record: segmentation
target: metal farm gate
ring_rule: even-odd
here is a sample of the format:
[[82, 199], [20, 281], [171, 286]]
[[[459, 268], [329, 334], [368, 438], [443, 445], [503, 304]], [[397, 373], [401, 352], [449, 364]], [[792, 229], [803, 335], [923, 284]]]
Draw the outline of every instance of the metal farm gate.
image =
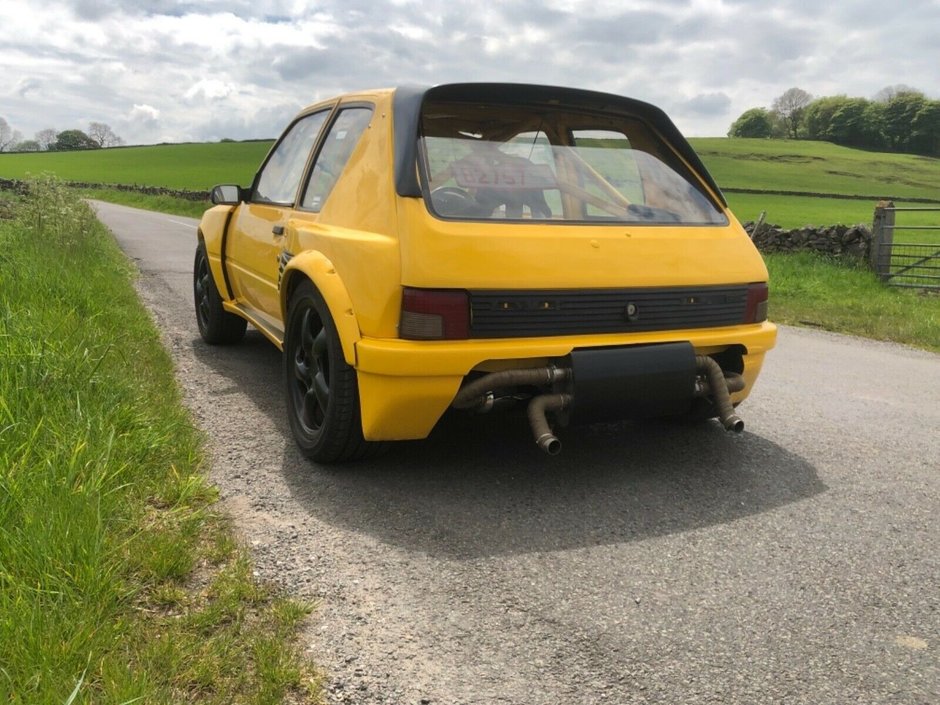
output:
[[[893, 286], [940, 291], [940, 207], [895, 207], [893, 202], [882, 202], [875, 208], [871, 254], [872, 267], [882, 281]], [[902, 221], [910, 221], [911, 215], [916, 214], [935, 214], [925, 220], [934, 224], [897, 224], [896, 214], [901, 214]], [[899, 231], [919, 242], [895, 242], [895, 236]], [[933, 244], [926, 242], [936, 232]], [[924, 222], [923, 218], [917, 218], [918, 222]]]

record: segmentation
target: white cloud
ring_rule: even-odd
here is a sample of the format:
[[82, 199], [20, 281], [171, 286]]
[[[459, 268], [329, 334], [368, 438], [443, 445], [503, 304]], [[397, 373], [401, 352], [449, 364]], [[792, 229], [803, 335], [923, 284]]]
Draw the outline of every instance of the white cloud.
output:
[[130, 121], [138, 123], [154, 125], [159, 122], [160, 115], [160, 111], [152, 106], [145, 104], [135, 104], [128, 115]]
[[208, 102], [221, 100], [231, 95], [235, 90], [235, 86], [217, 79], [202, 79], [190, 87], [184, 94], [185, 99], [192, 103], [199, 102]]
[[85, 128], [89, 120], [109, 123], [128, 143], [273, 136], [298, 107], [344, 90], [407, 83], [438, 83], [463, 80], [526, 81], [606, 90], [647, 100], [662, 106], [688, 135], [721, 135], [743, 110], [764, 105], [794, 84], [816, 95], [846, 94], [870, 96], [884, 86], [903, 82], [932, 93], [940, 51], [933, 32], [940, 23], [940, 2], [915, 0], [886, 14], [874, 0], [854, 0], [820, 5], [807, 12], [803, 0], [780, 0], [769, 7], [754, 0], [503, 0], [497, 4], [450, 0], [145, 0], [22, 0], [0, 4], [0, 115], [28, 136], [43, 128]]

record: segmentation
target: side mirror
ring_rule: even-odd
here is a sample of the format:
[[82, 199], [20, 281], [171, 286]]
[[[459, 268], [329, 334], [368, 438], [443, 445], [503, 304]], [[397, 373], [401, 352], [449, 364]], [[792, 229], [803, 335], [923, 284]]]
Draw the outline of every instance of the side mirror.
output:
[[236, 185], [230, 184], [222, 184], [213, 187], [210, 194], [210, 200], [215, 205], [237, 205], [244, 200], [244, 192], [242, 188]]

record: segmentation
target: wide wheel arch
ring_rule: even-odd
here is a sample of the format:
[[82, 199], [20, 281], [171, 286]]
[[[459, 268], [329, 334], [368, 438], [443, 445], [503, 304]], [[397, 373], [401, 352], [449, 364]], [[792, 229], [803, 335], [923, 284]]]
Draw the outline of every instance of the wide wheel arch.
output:
[[291, 298], [298, 287], [308, 281], [322, 298], [328, 308], [340, 340], [345, 361], [351, 366], [356, 367], [356, 345], [362, 337], [352, 300], [341, 278], [330, 260], [320, 252], [308, 251], [291, 258], [284, 269], [281, 280], [280, 300], [282, 320], [287, 321]]

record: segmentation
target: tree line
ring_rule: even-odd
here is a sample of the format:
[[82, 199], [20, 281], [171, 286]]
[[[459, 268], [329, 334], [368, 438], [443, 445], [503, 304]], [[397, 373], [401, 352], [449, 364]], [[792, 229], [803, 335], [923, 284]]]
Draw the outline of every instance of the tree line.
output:
[[0, 152], [70, 151], [106, 148], [123, 145], [124, 141], [106, 123], [90, 122], [87, 132], [76, 129], [65, 130], [60, 132], [53, 128], [43, 129], [36, 133], [33, 139], [24, 139], [21, 132], [13, 129], [4, 118], [0, 115]]
[[791, 88], [775, 99], [770, 109], [760, 107], [747, 110], [730, 126], [728, 137], [771, 137], [828, 141], [839, 145], [883, 151], [901, 152], [929, 156], [940, 156], [940, 101], [928, 99], [923, 92], [905, 85], [885, 87], [871, 99], [841, 95], [816, 97], [799, 88]]

